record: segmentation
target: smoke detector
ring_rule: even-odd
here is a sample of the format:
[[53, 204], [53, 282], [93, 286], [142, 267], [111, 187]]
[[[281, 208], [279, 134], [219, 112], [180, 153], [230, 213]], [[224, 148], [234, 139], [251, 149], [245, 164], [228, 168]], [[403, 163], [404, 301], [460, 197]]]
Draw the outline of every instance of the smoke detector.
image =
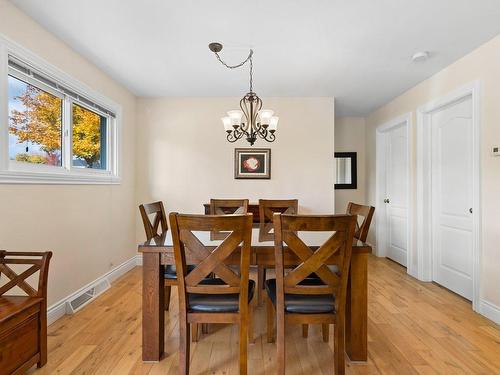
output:
[[418, 62], [422, 62], [426, 61], [429, 57], [429, 52], [425, 51], [421, 51], [416, 53], [412, 56], [412, 61], [416, 63]]

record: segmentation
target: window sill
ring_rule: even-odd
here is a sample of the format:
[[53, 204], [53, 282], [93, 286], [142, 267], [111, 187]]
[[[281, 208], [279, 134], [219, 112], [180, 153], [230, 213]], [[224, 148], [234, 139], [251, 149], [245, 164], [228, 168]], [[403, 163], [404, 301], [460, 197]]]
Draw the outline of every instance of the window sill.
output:
[[49, 173], [33, 172], [11, 171], [0, 171], [0, 184], [56, 184], [79, 185], [117, 185], [121, 183], [121, 177], [94, 173], [82, 174], [84, 173]]

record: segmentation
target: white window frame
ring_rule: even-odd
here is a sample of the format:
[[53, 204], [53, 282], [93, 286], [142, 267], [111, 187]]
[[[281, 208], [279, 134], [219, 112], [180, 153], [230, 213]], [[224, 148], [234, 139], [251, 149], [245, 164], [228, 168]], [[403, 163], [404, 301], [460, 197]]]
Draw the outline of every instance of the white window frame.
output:
[[[116, 184], [121, 183], [121, 127], [122, 109], [119, 105], [88, 87], [24, 48], [6, 38], [0, 34], [0, 184]], [[63, 99], [62, 160], [62, 166], [50, 166], [20, 162], [9, 159], [8, 80], [9, 75], [26, 82]], [[72, 107], [73, 103], [105, 117], [107, 121], [106, 126], [106, 169], [97, 169], [77, 167], [72, 166]], [[55, 82], [115, 114], [114, 118], [110, 115], [88, 105], [70, 96], [60, 92], [42, 82], [17, 72], [8, 66], [9, 55], [32, 67]]]

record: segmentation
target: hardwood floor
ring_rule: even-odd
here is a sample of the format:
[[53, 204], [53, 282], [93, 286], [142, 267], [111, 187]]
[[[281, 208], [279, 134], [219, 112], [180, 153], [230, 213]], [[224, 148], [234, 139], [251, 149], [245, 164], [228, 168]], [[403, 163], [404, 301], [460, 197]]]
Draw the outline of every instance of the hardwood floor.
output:
[[[469, 302], [434, 284], [419, 282], [406, 275], [405, 269], [388, 260], [371, 257], [369, 263], [369, 361], [365, 363], [346, 362], [346, 374], [500, 374], [500, 327], [472, 311]], [[32, 369], [29, 374], [178, 374], [178, 351], [177, 294], [174, 288], [170, 312], [166, 312], [167, 357], [158, 364], [144, 364], [141, 359], [141, 268], [136, 268], [114, 283], [111, 289], [74, 316], [65, 316], [49, 327], [49, 356], [47, 365], [41, 370]], [[202, 336], [199, 342], [192, 345], [191, 374], [238, 374], [238, 332], [236, 326], [211, 326], [210, 334]], [[332, 336], [329, 344], [323, 343], [320, 327], [311, 325], [308, 339], [301, 338], [301, 326], [293, 326], [287, 330], [287, 374], [333, 374]], [[256, 344], [249, 345], [249, 374], [274, 374], [275, 344], [267, 344], [265, 336], [265, 312], [263, 306], [257, 310], [255, 321]]]

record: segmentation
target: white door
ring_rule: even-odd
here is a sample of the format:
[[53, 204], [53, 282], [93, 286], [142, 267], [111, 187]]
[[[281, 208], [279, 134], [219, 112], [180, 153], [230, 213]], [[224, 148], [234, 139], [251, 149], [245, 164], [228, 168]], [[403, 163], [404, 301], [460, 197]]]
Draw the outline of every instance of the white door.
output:
[[406, 267], [407, 263], [408, 235], [408, 203], [407, 199], [408, 189], [408, 176], [407, 121], [389, 129], [384, 134], [385, 158], [385, 197], [383, 201], [385, 210], [385, 238], [383, 242], [386, 256]]
[[458, 102], [449, 105], [430, 114], [430, 119], [432, 142], [431, 162], [432, 206], [432, 232], [433, 280], [438, 283], [470, 300], [472, 299], [473, 285], [472, 280], [473, 258], [473, 160], [473, 143], [472, 98], [469, 96]]

